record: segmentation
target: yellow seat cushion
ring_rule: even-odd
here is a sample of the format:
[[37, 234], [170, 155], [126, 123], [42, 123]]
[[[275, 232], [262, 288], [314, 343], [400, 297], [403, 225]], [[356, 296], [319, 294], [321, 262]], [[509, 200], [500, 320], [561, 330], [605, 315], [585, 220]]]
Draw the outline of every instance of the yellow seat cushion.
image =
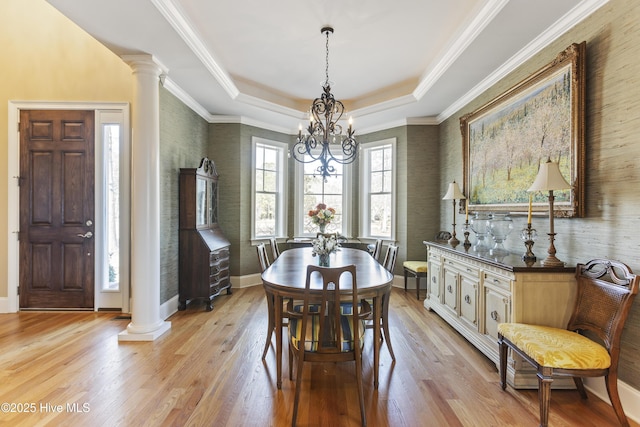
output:
[[605, 347], [575, 332], [546, 326], [532, 325], [516, 323], [503, 323], [498, 325], [498, 333], [505, 337], [533, 359], [540, 365], [553, 368], [566, 369], [607, 369], [611, 363], [611, 358]]
[[427, 271], [427, 262], [425, 261], [404, 261], [403, 263], [403, 267], [414, 272], [419, 273], [426, 273]]

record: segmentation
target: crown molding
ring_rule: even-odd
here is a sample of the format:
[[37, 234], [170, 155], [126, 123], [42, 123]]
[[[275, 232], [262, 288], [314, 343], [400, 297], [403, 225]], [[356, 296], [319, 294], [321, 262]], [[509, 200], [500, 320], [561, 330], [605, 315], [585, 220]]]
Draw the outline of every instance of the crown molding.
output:
[[425, 74], [418, 85], [412, 93], [416, 100], [420, 100], [455, 61], [490, 23], [509, 2], [509, 0], [493, 0], [487, 2], [471, 22], [454, 42], [443, 50], [444, 53], [441, 58], [437, 61], [435, 66]]
[[477, 97], [490, 88], [518, 67], [536, 55], [555, 40], [592, 14], [597, 10], [609, 2], [609, 0], [584, 0], [544, 31], [539, 36], [513, 56], [506, 62], [460, 98], [453, 103], [437, 116], [439, 122], [442, 122], [471, 102]]
[[200, 60], [219, 83], [231, 99], [236, 99], [240, 92], [231, 78], [223, 67], [218, 64], [218, 62], [207, 48], [198, 35], [193, 29], [191, 24], [184, 16], [180, 10], [172, 0], [150, 0], [153, 4], [192, 51]]

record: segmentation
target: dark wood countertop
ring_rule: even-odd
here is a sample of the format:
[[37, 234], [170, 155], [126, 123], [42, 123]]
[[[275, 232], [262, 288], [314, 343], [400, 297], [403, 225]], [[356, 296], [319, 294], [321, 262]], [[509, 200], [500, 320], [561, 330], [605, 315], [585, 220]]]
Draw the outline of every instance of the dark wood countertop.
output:
[[445, 242], [424, 241], [425, 246], [430, 246], [466, 257], [495, 266], [502, 269], [514, 272], [535, 272], [566, 273], [575, 271], [576, 263], [566, 257], [559, 256], [565, 263], [565, 267], [545, 267], [540, 263], [547, 255], [546, 247], [539, 249], [540, 254], [536, 254], [538, 260], [532, 264], [528, 264], [522, 259], [522, 255], [525, 251], [524, 244], [522, 253], [517, 253], [511, 252], [503, 256], [492, 256], [489, 251], [483, 252], [476, 252], [470, 247], [465, 247], [462, 243], [454, 247]]

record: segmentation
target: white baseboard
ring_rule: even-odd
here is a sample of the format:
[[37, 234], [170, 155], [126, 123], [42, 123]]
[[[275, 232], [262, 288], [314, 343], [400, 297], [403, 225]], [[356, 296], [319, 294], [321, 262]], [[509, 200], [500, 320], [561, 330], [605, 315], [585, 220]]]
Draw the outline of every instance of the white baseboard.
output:
[[175, 296], [168, 300], [160, 306], [160, 318], [164, 320], [168, 319], [172, 315], [178, 311], [179, 296], [175, 294]]
[[232, 276], [231, 278], [232, 288], [245, 288], [263, 284], [262, 283], [261, 274], [259, 273], [252, 274], [243, 276]]
[[[618, 389], [622, 405], [626, 416], [635, 422], [640, 422], [640, 391], [619, 380], [618, 383]], [[597, 377], [595, 378], [584, 378], [585, 387], [591, 392], [604, 401], [610, 404], [610, 402], [606, 388], [604, 377]]]
[[0, 297], [0, 313], [9, 313], [9, 304], [8, 297]]

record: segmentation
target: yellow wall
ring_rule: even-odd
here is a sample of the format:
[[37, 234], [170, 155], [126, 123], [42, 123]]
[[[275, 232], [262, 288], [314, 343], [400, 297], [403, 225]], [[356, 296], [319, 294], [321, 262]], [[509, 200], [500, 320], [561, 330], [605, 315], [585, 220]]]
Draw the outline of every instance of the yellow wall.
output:
[[0, 298], [7, 297], [7, 284], [8, 256], [6, 243], [14, 230], [8, 230], [8, 209], [7, 202], [9, 185], [16, 185], [15, 180], [9, 178], [7, 173], [8, 167], [8, 101], [57, 101], [132, 102], [132, 82], [131, 69], [119, 58], [61, 14], [44, 0], [2, 0], [0, 4], [0, 56], [2, 60], [0, 86], [0, 201], [0, 243]]

